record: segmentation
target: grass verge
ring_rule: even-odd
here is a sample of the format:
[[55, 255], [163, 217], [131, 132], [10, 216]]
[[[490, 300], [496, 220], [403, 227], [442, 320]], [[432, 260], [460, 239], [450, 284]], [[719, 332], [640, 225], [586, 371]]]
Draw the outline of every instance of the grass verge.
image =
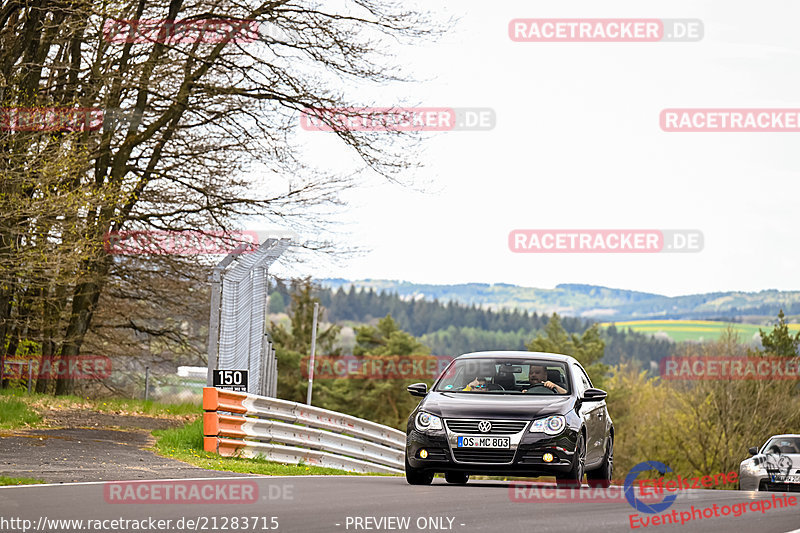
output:
[[180, 428], [153, 431], [153, 435], [157, 438], [155, 449], [160, 455], [176, 459], [202, 468], [240, 473], [286, 476], [291, 475], [361, 475], [355, 473], [329, 468], [325, 468], [309, 465], [290, 465], [272, 462], [262, 458], [224, 458], [216, 454], [203, 451], [202, 418], [197, 420]]
[[91, 399], [73, 395], [57, 396], [36, 393], [28, 394], [21, 389], [0, 390], [0, 402], [5, 398], [14, 398], [27, 404], [35, 409], [89, 409], [101, 412], [120, 414], [155, 416], [175, 416], [196, 415], [201, 409], [201, 405], [188, 403], [176, 404], [167, 404], [137, 399], [114, 398], [104, 399]]
[[41, 421], [41, 417], [23, 401], [15, 397], [7, 396], [0, 396], [0, 429], [14, 429], [24, 427], [29, 427]]
[[36, 484], [40, 484], [45, 483], [44, 481], [32, 478], [20, 477], [14, 477], [0, 476], [0, 486], [27, 485]]
[[98, 400], [73, 396], [54, 396], [42, 394], [28, 394], [23, 390], [0, 390], [0, 429], [11, 429], [35, 425], [42, 420], [37, 411], [76, 409], [85, 409], [127, 415], [140, 415], [158, 417], [180, 417], [186, 420], [195, 420], [182, 427], [152, 432], [156, 439], [155, 451], [165, 457], [173, 458], [202, 468], [240, 473], [267, 475], [360, 475], [356, 473], [310, 465], [288, 465], [274, 462], [261, 458], [226, 458], [203, 451], [202, 418], [197, 416], [201, 409], [201, 405], [187, 404], [165, 404], [133, 399], [114, 399]]

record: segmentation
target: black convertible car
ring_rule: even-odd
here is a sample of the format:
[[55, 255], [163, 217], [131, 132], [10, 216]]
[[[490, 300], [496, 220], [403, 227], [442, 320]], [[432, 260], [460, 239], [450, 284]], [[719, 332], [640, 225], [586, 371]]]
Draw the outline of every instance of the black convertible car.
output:
[[592, 387], [589, 377], [579, 362], [570, 356], [536, 352], [472, 352], [456, 358], [436, 381], [429, 392], [424, 382], [408, 386], [411, 395], [425, 397], [408, 418], [405, 469], [407, 483], [415, 485], [431, 484], [435, 473], [444, 473], [447, 483], [465, 484], [471, 475], [555, 476], [560, 485], [579, 485], [585, 473], [590, 485], [609, 486], [612, 477], [614, 428], [606, 408], [606, 392]]

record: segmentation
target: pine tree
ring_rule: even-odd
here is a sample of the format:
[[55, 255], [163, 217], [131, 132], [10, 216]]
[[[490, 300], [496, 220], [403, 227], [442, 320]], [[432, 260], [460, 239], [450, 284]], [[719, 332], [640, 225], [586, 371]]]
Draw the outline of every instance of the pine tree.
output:
[[790, 332], [786, 322], [783, 310], [781, 309], [778, 314], [778, 322], [773, 328], [771, 332], [766, 333], [760, 329], [761, 342], [765, 353], [772, 355], [787, 357], [794, 357], [798, 355], [798, 346], [800, 346], [800, 331], [793, 336]]

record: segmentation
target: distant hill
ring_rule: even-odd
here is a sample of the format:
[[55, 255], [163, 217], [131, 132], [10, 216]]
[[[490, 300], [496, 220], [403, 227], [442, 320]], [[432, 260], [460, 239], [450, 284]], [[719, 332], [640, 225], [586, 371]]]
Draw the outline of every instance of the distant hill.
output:
[[473, 283], [449, 285], [418, 284], [405, 281], [385, 280], [368, 280], [322, 279], [320, 285], [335, 290], [341, 287], [347, 290], [353, 285], [358, 289], [373, 289], [378, 292], [394, 293], [407, 300], [450, 301], [492, 309], [519, 309], [546, 315], [556, 311], [561, 315], [605, 321], [655, 319], [715, 319], [758, 323], [765, 319], [773, 319], [781, 307], [788, 317], [800, 315], [800, 291], [767, 290], [756, 292], [731, 291], [670, 297], [657, 294], [581, 284], [561, 284], [552, 289], [525, 287], [509, 284], [493, 284]]

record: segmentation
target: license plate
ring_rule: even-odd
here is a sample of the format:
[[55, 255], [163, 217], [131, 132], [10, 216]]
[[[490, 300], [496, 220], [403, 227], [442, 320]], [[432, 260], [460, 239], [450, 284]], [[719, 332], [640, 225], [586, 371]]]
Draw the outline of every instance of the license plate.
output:
[[458, 436], [457, 447], [460, 448], [510, 448], [510, 438], [508, 437], [464, 436]]
[[774, 474], [770, 476], [770, 480], [774, 483], [800, 483], [800, 475], [774, 475]]

